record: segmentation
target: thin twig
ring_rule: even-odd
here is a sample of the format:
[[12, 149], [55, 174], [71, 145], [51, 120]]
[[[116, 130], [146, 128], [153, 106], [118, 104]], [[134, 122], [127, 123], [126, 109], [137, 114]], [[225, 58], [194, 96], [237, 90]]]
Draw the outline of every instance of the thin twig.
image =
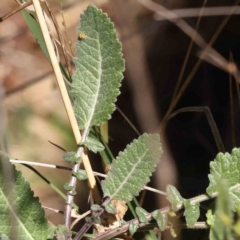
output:
[[[33, 4], [35, 8], [36, 14], [38, 18], [39, 22], [44, 38], [49, 54], [51, 61], [57, 80], [59, 87], [64, 103], [68, 116], [77, 144], [81, 143], [81, 136], [75, 116], [73, 110], [71, 102], [67, 92], [66, 88], [57, 59], [55, 53], [49, 32], [44, 18], [39, 0], [33, 0]], [[96, 186], [96, 181], [87, 155], [83, 153], [82, 159], [85, 169], [87, 173], [90, 186], [93, 191], [94, 197], [96, 202], [101, 200], [100, 195]], [[68, 194], [67, 203], [66, 207], [68, 210], [66, 215], [68, 220], [66, 226], [70, 227], [71, 221], [71, 210], [74, 197]], [[75, 176], [72, 176], [70, 185], [74, 184], [75, 188], [77, 180]], [[73, 170], [76, 171], [75, 167]]]
[[[95, 239], [96, 240], [104, 240], [109, 239], [115, 236], [125, 232], [128, 231], [130, 222], [134, 222], [135, 224], [139, 224], [139, 220], [137, 219], [133, 219], [125, 224], [124, 226], [113, 229], [98, 235]], [[211, 195], [213, 196], [206, 195], [204, 194], [191, 199], [190, 200], [190, 204], [194, 204], [202, 202], [218, 196], [218, 192], [215, 192]], [[173, 210], [169, 207], [164, 207], [166, 208], [160, 209], [160, 210], [162, 214], [170, 213], [169, 212]], [[240, 187], [240, 184], [236, 184], [235, 186], [229, 188], [229, 190], [233, 190]], [[149, 221], [153, 219], [152, 217], [152, 213], [150, 213], [150, 214], [146, 216], [147, 220]], [[178, 204], [177, 206], [177, 210], [179, 210], [183, 208], [184, 207], [183, 204]], [[76, 237], [72, 240], [79, 240], [81, 239]]]
[[66, 65], [67, 71], [68, 71], [69, 79], [71, 79], [71, 64], [70, 66], [69, 61], [67, 57], [66, 50], [63, 38], [60, 32], [58, 23], [57, 23], [56, 19], [51, 10], [50, 6], [47, 1], [47, 0], [44, 1], [44, 2], [51, 18], [58, 36], [60, 43], [61, 48], [62, 50]]
[[[169, 116], [172, 112], [181, 98], [186, 89], [190, 83], [192, 79], [199, 67], [202, 62], [202, 59], [199, 59], [195, 65], [180, 89], [178, 93], [170, 105], [167, 112], [161, 122], [159, 128], [162, 133], [165, 131], [167, 123]], [[236, 0], [233, 5], [234, 5], [232, 11], [228, 14], [230, 15], [226, 16], [217, 29], [215, 33], [208, 44], [206, 48], [206, 49], [211, 46], [213, 45], [223, 28], [225, 26], [229, 19], [232, 14], [236, 8], [238, 3], [240, 2], [240, 0]], [[236, 80], [237, 82], [237, 78], [235, 78]]]
[[204, 112], [207, 118], [207, 120], [210, 126], [216, 144], [219, 152], [225, 152], [225, 148], [220, 134], [217, 127], [216, 122], [215, 122], [211, 112], [208, 106], [204, 106], [202, 107], [188, 107], [182, 108], [178, 110], [177, 110], [171, 114], [167, 120], [168, 121], [175, 116], [180, 113], [189, 112]]
[[54, 212], [57, 213], [64, 214], [64, 212], [60, 210], [53, 208], [52, 208], [42, 205], [43, 208]]
[[[193, 8], [175, 9], [171, 10], [175, 15], [175, 16], [171, 14], [168, 18], [169, 19], [185, 18], [198, 17], [201, 15], [201, 17], [216, 16], [220, 16], [229, 15], [229, 14], [232, 10], [233, 7], [231, 6], [225, 6], [223, 7], [205, 7], [204, 9], [200, 8]], [[157, 14], [153, 17], [157, 20], [161, 21], [166, 20], [166, 18]], [[235, 15], [239, 15], [240, 13], [240, 8], [238, 5], [235, 9], [233, 14]]]
[[88, 211], [83, 214], [79, 215], [78, 215], [74, 221], [72, 223], [70, 227], [70, 229], [74, 229], [73, 228], [80, 220], [84, 218], [88, 215], [91, 214], [91, 210]]
[[175, 87], [172, 99], [172, 102], [178, 92], [182, 79], [185, 69], [187, 65], [188, 60], [193, 46], [194, 40], [195, 36], [196, 38], [196, 33], [199, 27], [201, 19], [206, 3], [206, 1], [204, 1], [203, 5], [199, 14], [199, 17], [195, 26], [195, 31], [196, 31], [192, 37], [186, 54], [181, 71], [178, 78], [177, 83]]
[[13, 163], [23, 164], [35, 166], [50, 168], [55, 169], [60, 169], [70, 171], [72, 171], [72, 168], [70, 168], [63, 166], [56, 165], [43, 163], [34, 162], [23, 160], [10, 159], [10, 162]]
[[[189, 25], [184, 20], [179, 17], [173, 12], [169, 10], [161, 5], [154, 2], [150, 0], [138, 0], [141, 4], [163, 17], [164, 17], [175, 24], [178, 27], [187, 35], [191, 38], [192, 38], [196, 45], [198, 45], [202, 50], [203, 48], [204, 52], [202, 56], [204, 58], [210, 54], [212, 59], [215, 63], [216, 65], [220, 67], [226, 71], [231, 73], [234, 74], [237, 70], [237, 66], [236, 68], [235, 64], [230, 63], [215, 50], [210, 46], [209, 46], [199, 33], [193, 28]], [[235, 67], [232, 66], [234, 65]]]
[[138, 136], [142, 135], [140, 133], [134, 125], [124, 113], [116, 104], [116, 108], [117, 110], [123, 117], [128, 123], [137, 134]]
[[30, 1], [20, 6], [14, 10], [8, 13], [1, 17], [0, 18], [0, 22], [2, 22], [16, 13], [22, 10], [23, 9], [24, 9], [32, 4], [32, 0], [30, 0]]
[[[230, 100], [230, 104], [231, 122], [232, 138], [232, 143], [234, 148], [236, 145], [235, 136], [235, 132], [234, 115], [234, 110], [233, 93], [233, 81], [232, 76], [233, 75], [229, 74], [229, 90]], [[231, 62], [233, 62], [233, 57], [232, 53], [230, 53], [230, 57], [229, 57]]]

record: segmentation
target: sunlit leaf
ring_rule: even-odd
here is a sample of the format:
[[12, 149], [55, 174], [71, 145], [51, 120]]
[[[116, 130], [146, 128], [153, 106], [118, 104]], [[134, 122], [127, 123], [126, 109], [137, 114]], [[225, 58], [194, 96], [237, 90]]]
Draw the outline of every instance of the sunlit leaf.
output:
[[140, 222], [143, 223], [148, 223], [147, 217], [146, 217], [149, 213], [147, 211], [140, 207], [136, 207], [136, 213]]
[[95, 153], [103, 151], [105, 147], [102, 144], [97, 138], [90, 137], [88, 136], [86, 140], [83, 144], [85, 146], [91, 151]]
[[[213, 193], [217, 191], [217, 184], [219, 180], [220, 179], [224, 179], [228, 180], [229, 187], [231, 187], [235, 186], [240, 183], [240, 149], [238, 148], [234, 148], [231, 154], [227, 153], [223, 154], [224, 153], [219, 153], [216, 157], [213, 162], [210, 163], [210, 172], [209, 177], [210, 183], [208, 189], [207, 187], [207, 192], [211, 197]], [[240, 202], [240, 185], [239, 187], [229, 190], [229, 194], [231, 198], [232, 204], [232, 208], [235, 212]]]
[[186, 219], [187, 224], [191, 227], [194, 226], [194, 225], [198, 219], [200, 215], [199, 203], [194, 203], [194, 204], [189, 201], [191, 200], [185, 200], [184, 202], [185, 212], [184, 210], [184, 215]]
[[127, 201], [131, 201], [133, 197], [138, 195], [140, 191], [148, 181], [160, 159], [162, 152], [158, 134], [144, 134], [132, 143], [122, 152], [119, 155], [113, 162], [111, 166], [111, 169], [108, 173], [106, 180], [102, 181], [102, 188], [105, 196], [111, 197], [109, 199], [114, 199]]
[[0, 228], [0, 232], [4, 237], [4, 234], [11, 239], [27, 240], [41, 240], [52, 239], [53, 235], [53, 228], [49, 226], [47, 220], [44, 215], [44, 211], [41, 207], [38, 197], [35, 197], [30, 187], [28, 182], [24, 180], [20, 171], [17, 171], [13, 165], [9, 162], [9, 158], [5, 153], [0, 152], [0, 222], [1, 220]]
[[167, 185], [167, 189], [166, 190], [167, 194], [167, 198], [170, 202], [172, 205], [172, 207], [173, 211], [177, 211], [178, 209], [177, 210], [177, 205], [182, 204], [184, 200], [181, 196], [177, 189], [173, 186], [171, 185]]
[[133, 235], [137, 230], [138, 226], [139, 225], [133, 222], [135, 221], [131, 221], [129, 225], [129, 232]]
[[87, 129], [91, 126], [100, 125], [108, 120], [115, 109], [115, 104], [116, 98], [120, 93], [119, 89], [121, 81], [123, 77], [124, 65], [124, 61], [122, 57], [122, 50], [120, 42], [118, 41], [116, 31], [113, 24], [105, 13], [95, 7], [90, 5], [81, 16], [80, 22], [81, 26], [78, 30], [78, 34], [85, 37], [80, 39], [79, 40], [76, 45], [77, 56], [74, 60], [76, 71], [72, 77], [73, 81], [71, 93], [75, 99], [74, 106], [74, 110], [80, 129]]
[[164, 231], [167, 225], [167, 214], [162, 214], [160, 210], [155, 210], [152, 214], [153, 217], [156, 221], [160, 230], [163, 231]]

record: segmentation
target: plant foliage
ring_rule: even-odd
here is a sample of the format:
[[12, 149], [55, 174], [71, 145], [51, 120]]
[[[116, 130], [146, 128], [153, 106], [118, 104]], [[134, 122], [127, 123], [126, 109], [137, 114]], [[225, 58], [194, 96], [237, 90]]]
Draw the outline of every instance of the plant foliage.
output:
[[41, 240], [52, 239], [53, 235], [53, 228], [48, 225], [47, 220], [44, 215], [44, 210], [42, 209], [38, 198], [34, 196], [31, 190], [28, 182], [26, 182], [22, 176], [21, 172], [17, 171], [13, 165], [9, 162], [9, 158], [5, 153], [0, 152], [0, 222], [1, 220], [0, 229], [0, 233], [5, 235], [12, 239], [27, 240], [25, 239], [34, 240]]
[[[209, 177], [210, 183], [207, 189], [207, 193], [212, 197], [213, 193], [217, 191], [217, 184], [220, 179], [224, 179], [228, 180], [229, 186], [230, 187], [232, 187], [240, 183], [240, 148], [234, 148], [231, 154], [227, 153], [223, 154], [224, 153], [219, 153], [216, 157], [213, 162], [210, 163], [210, 172]], [[237, 208], [240, 203], [240, 193], [239, 188], [230, 188], [229, 191], [232, 203], [232, 208], [235, 212]]]
[[162, 152], [158, 134], [144, 134], [137, 139], [133, 141], [130, 145], [128, 145], [124, 152], [121, 152], [117, 158], [113, 162], [110, 170], [106, 179], [107, 180], [102, 181], [102, 188], [105, 196], [110, 197], [110, 199], [114, 199], [126, 201], [131, 201], [133, 196], [137, 196], [146, 183], [150, 180], [149, 178], [155, 169], [157, 163], [159, 162]]
[[98, 9], [94, 6], [90, 5], [81, 16], [81, 27], [78, 29], [78, 33], [81, 39], [76, 43], [77, 56], [74, 60], [76, 71], [73, 76], [73, 81], [71, 93], [75, 99], [74, 106], [75, 115], [78, 121], [80, 129], [88, 129], [90, 126], [99, 125], [110, 119], [112, 113], [115, 109], [115, 104], [116, 98], [119, 94], [120, 83], [123, 77], [124, 65], [124, 61], [122, 57], [121, 46], [120, 42], [118, 41], [116, 31], [113, 24], [105, 13]]

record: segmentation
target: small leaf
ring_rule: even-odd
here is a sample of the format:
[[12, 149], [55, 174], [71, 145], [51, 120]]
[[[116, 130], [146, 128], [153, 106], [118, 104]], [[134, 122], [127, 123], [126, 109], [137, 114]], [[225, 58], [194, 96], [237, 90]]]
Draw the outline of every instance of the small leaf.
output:
[[134, 223], [134, 221], [131, 221], [129, 225], [129, 231], [132, 235], [136, 232], [138, 228], [138, 224]]
[[95, 153], [103, 151], [105, 147], [102, 144], [98, 139], [91, 137], [88, 136], [86, 140], [83, 144], [85, 146], [91, 151]]
[[77, 158], [76, 156], [76, 152], [67, 152], [63, 157], [66, 162], [71, 163], [77, 163], [81, 161], [81, 158]]
[[[210, 172], [209, 177], [210, 183], [207, 189], [207, 192], [211, 197], [213, 193], [217, 191], [217, 184], [219, 180], [220, 179], [224, 179], [228, 180], [229, 186], [230, 187], [232, 187], [240, 183], [240, 148], [234, 148], [231, 154], [227, 153], [223, 154], [224, 153], [219, 153], [216, 157], [213, 162], [210, 163]], [[229, 190], [229, 194], [231, 198], [232, 204], [232, 211], [236, 211], [238, 206], [240, 203], [240, 194], [239, 187], [237, 188], [231, 189]]]
[[173, 186], [171, 185], [167, 185], [167, 199], [169, 200], [172, 205], [172, 207], [173, 211], [177, 211], [178, 209], [177, 205], [182, 204], [184, 200], [181, 196], [177, 189]]
[[161, 231], [164, 231], [167, 225], [167, 214], [162, 214], [160, 210], [155, 210], [152, 214], [153, 218], [157, 221], [158, 226]]
[[231, 199], [229, 195], [228, 184], [226, 180], [223, 180], [219, 179], [217, 186], [218, 195], [215, 213], [215, 217], [214, 222], [211, 228], [210, 229], [210, 240], [223, 240], [227, 239], [230, 240], [234, 240], [234, 238], [232, 234], [232, 229], [233, 215], [231, 209]]
[[72, 234], [71, 231], [66, 228], [66, 226], [62, 225], [58, 225], [56, 229], [56, 234], [57, 240], [64, 240], [68, 238], [71, 238]]
[[97, 217], [93, 216], [92, 218], [95, 224], [100, 224], [101, 222], [101, 221], [100, 217]]
[[191, 227], [194, 226], [194, 225], [198, 219], [200, 215], [199, 204], [199, 203], [192, 204], [190, 201], [191, 200], [185, 200], [184, 202], [185, 212], [184, 210], [184, 215], [186, 219], [187, 224]]
[[140, 222], [143, 223], [147, 223], [150, 221], [148, 221], [146, 216], [150, 214], [147, 212], [147, 211], [140, 207], [136, 207], [136, 213], [138, 217]]
[[27, 23], [30, 30], [33, 34], [36, 39], [42, 50], [49, 62], [51, 62], [50, 59], [49, 54], [47, 49], [46, 44], [44, 40], [42, 32], [38, 22], [34, 19], [32, 15], [27, 12], [26, 10], [22, 10], [22, 13]]
[[2, 152], [0, 152], [0, 222], [1, 220], [0, 229], [0, 233], [3, 237], [5, 235], [11, 239], [19, 239], [38, 240], [53, 239], [53, 234], [54, 228], [48, 225], [48, 223], [38, 198], [34, 196], [33, 192], [30, 188], [29, 184], [22, 176], [21, 172], [16, 170], [14, 165], [13, 165], [8, 161], [10, 160], [8, 156]]
[[96, 204], [92, 204], [94, 205], [91, 205], [91, 211], [96, 212], [101, 210], [102, 209], [100, 205]]
[[214, 222], [215, 218], [215, 214], [214, 216], [213, 211], [212, 209], [208, 209], [206, 216], [207, 218], [207, 224], [210, 226], [212, 226]]
[[128, 201], [132, 200], [133, 196], [137, 196], [139, 192], [150, 179], [149, 178], [155, 169], [156, 165], [159, 161], [162, 152], [158, 134], [144, 134], [137, 139], [139, 140], [135, 140], [122, 152], [119, 155], [113, 162], [111, 166], [111, 169], [108, 173], [106, 180], [102, 181], [102, 187], [105, 197], [107, 196], [113, 199]]
[[72, 78], [73, 80], [71, 94], [75, 99], [74, 106], [74, 110], [80, 129], [87, 129], [92, 126], [98, 126], [108, 120], [115, 109], [115, 104], [116, 98], [120, 93], [119, 88], [123, 77], [124, 65], [124, 61], [122, 57], [122, 50], [121, 45], [117, 38], [117, 34], [113, 24], [105, 13], [98, 9], [94, 6], [90, 5], [80, 17], [81, 26], [78, 30], [78, 34], [85, 34], [87, 37], [83, 40], [78, 41], [76, 45], [77, 56], [74, 60], [76, 71]]
[[64, 183], [64, 189], [68, 191], [72, 191], [69, 193], [72, 195], [76, 195], [76, 191], [74, 190], [74, 186], [71, 186], [70, 183], [66, 183], [65, 185]]
[[77, 172], [73, 171], [73, 175], [74, 175], [80, 180], [86, 180], [88, 178], [87, 174], [85, 170], [79, 169]]
[[111, 214], [115, 214], [113, 215], [117, 214], [117, 211], [115, 207], [112, 202], [107, 203], [109, 204], [104, 205], [106, 211]]

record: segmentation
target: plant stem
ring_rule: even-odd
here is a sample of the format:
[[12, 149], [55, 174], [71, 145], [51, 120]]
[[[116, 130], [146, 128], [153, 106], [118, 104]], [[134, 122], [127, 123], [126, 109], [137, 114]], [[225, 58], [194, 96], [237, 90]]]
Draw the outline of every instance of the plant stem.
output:
[[[100, 240], [109, 239], [115, 236], [125, 232], [129, 229], [129, 225], [131, 221], [132, 221], [136, 224], [139, 224], [139, 222], [137, 218], [127, 222], [123, 227], [118, 227], [114, 229], [108, 231], [99, 235], [94, 239], [96, 240]], [[198, 203], [214, 198], [218, 196], [218, 192], [214, 192], [211, 197], [205, 194], [192, 198], [190, 201], [191, 204]], [[165, 208], [160, 209], [161, 213], [164, 214], [168, 213], [173, 210], [169, 207], [165, 207]], [[229, 188], [229, 191], [238, 188], [240, 188], [240, 183]], [[152, 220], [153, 219], [152, 214], [153, 213], [151, 213], [146, 216], [146, 217], [148, 221]], [[178, 204], [177, 206], [177, 210], [184, 208], [183, 204]], [[79, 240], [82, 238], [77, 238], [78, 234], [74, 239], [75, 240]]]
[[[57, 80], [58, 84], [68, 116], [77, 144], [81, 143], [81, 136], [75, 116], [73, 110], [72, 106], [64, 81], [59, 65], [53, 46], [47, 26], [45, 21], [39, 0], [33, 0], [33, 4], [36, 12], [43, 35], [49, 54], [51, 61]], [[96, 182], [88, 157], [84, 153], [82, 158], [85, 169], [87, 173], [90, 186], [93, 191], [93, 195], [96, 199], [94, 200], [97, 202], [101, 200], [100, 195], [96, 186]], [[69, 198], [67, 201], [67, 205], [69, 205], [68, 210], [72, 209], [73, 199], [74, 197], [68, 193]], [[71, 220], [71, 211], [67, 215], [69, 219], [67, 220], [65, 219], [65, 223], [67, 222], [66, 226], [70, 228]], [[71, 177], [71, 183], [74, 184], [74, 189], [76, 186], [76, 177]]]

